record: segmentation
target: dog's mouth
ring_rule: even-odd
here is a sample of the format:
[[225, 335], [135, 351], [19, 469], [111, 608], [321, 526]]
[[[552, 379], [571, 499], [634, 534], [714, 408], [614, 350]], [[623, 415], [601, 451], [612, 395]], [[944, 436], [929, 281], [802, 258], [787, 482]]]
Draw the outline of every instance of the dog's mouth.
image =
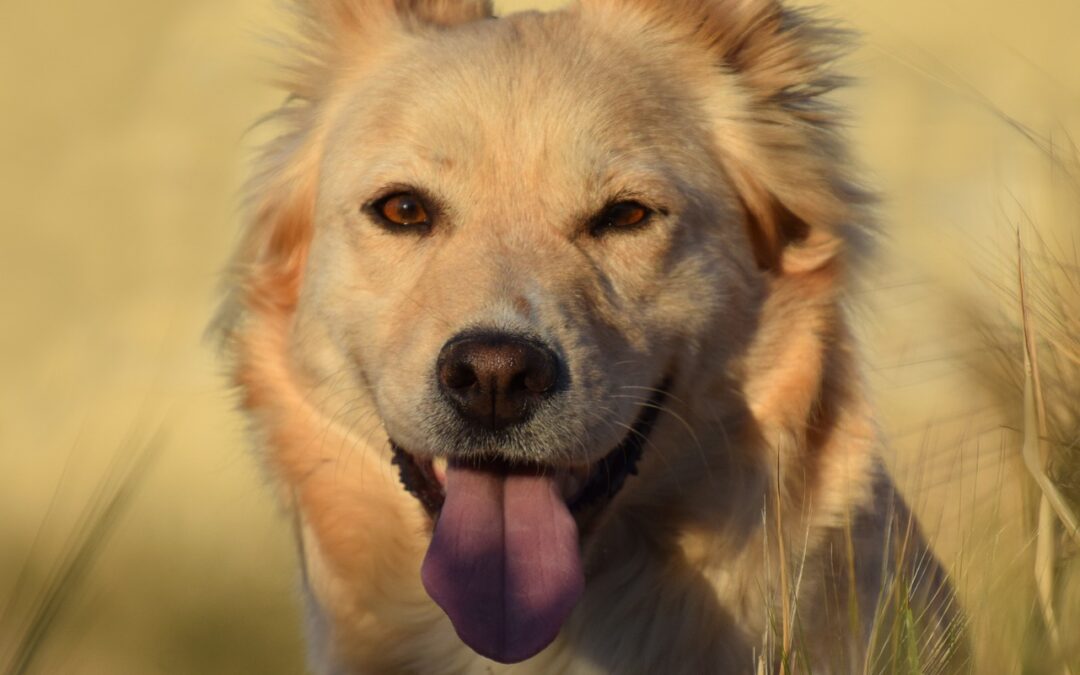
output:
[[625, 439], [607, 455], [587, 468], [513, 464], [502, 460], [463, 461], [421, 460], [393, 443], [394, 460], [405, 489], [415, 496], [436, 522], [422, 570], [422, 581], [429, 595], [446, 612], [461, 639], [477, 653], [501, 663], [516, 663], [532, 657], [552, 642], [585, 590], [580, 553], [578, 520], [595, 514], [617, 495], [636, 468], [667, 397], [667, 382], [644, 404]]
[[[583, 517], [602, 508], [620, 492], [627, 478], [637, 474], [637, 465], [667, 396], [667, 381], [664, 386], [654, 389], [654, 393], [642, 407], [637, 419], [621, 443], [607, 455], [591, 465], [562, 467], [533, 464], [515, 464], [499, 459], [477, 460], [470, 462], [454, 462], [455, 466], [505, 475], [514, 474], [549, 476], [553, 479], [569, 510], [575, 517]], [[445, 504], [447, 479], [450, 462], [444, 457], [420, 459], [392, 442], [393, 464], [398, 467], [400, 480], [404, 488], [417, 499], [431, 518], [437, 519]]]

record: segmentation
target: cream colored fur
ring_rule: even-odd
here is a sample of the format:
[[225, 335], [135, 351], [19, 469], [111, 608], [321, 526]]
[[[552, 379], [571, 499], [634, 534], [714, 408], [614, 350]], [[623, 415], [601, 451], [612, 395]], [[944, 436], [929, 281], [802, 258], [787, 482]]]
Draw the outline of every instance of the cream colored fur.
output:
[[[829, 70], [842, 35], [771, 0], [582, 0], [564, 11], [491, 19], [488, 3], [468, 0], [307, 0], [298, 6], [306, 34], [285, 84], [293, 99], [279, 114], [289, 130], [268, 152], [253, 185], [253, 217], [239, 251], [226, 316], [236, 375], [268, 472], [297, 523], [310, 610], [312, 667], [319, 673], [779, 673], [784, 650], [814, 664], [813, 673], [878, 672], [891, 652], [866, 649], [892, 630], [898, 583], [909, 590], [920, 626], [942, 626], [954, 613], [948, 583], [894, 492], [877, 458], [879, 439], [844, 316], [844, 290], [870, 236], [867, 197], [850, 178], [836, 113], [823, 97], [843, 81]], [[535, 461], [578, 465], [596, 461], [620, 442], [652, 387], [669, 374], [675, 384], [635, 476], [582, 540], [588, 582], [584, 599], [551, 648], [517, 667], [488, 663], [467, 649], [420, 585], [419, 569], [432, 526], [390, 463], [389, 438], [411, 449], [438, 452], [438, 410], [427, 383], [441, 344], [474, 324], [535, 333], [563, 346], [574, 380], [560, 419], [517, 438], [514, 451]], [[445, 203], [445, 227], [424, 238], [385, 232], [360, 207], [388, 184], [421, 187]], [[614, 194], [662, 205], [666, 213], [641, 231], [591, 238], [580, 225]], [[923, 638], [924, 668], [944, 668], [951, 633]]]

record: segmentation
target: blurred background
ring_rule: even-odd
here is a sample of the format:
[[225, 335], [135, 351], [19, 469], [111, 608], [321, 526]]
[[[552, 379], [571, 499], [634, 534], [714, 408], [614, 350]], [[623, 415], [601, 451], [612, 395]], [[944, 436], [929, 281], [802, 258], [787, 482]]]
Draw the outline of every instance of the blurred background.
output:
[[[239, 192], [252, 151], [268, 132], [252, 125], [283, 98], [268, 85], [274, 49], [261, 37], [289, 23], [273, 0], [5, 0], [0, 9], [0, 673], [150, 674], [303, 673], [301, 614], [289, 526], [266, 488], [214, 349], [202, 336], [214, 309], [219, 274], [238, 233]], [[846, 66], [861, 81], [841, 97], [852, 112], [852, 135], [869, 183], [883, 190], [884, 248], [856, 293], [855, 320], [870, 362], [868, 374], [890, 444], [888, 460], [956, 581], [971, 616], [983, 673], [1080, 672], [1080, 595], [1074, 546], [1057, 515], [1080, 495], [1080, 386], [1075, 369], [1080, 362], [1080, 174], [1073, 139], [1080, 130], [1080, 4], [1073, 0], [826, 0], [823, 9], [864, 36]], [[1027, 279], [1028, 329], [1042, 381], [1025, 399], [1024, 336], [1017, 281], [1022, 258]], [[1033, 469], [1045, 464], [1062, 500], [1047, 506], [1022, 456], [1026, 431]], [[496, 3], [501, 12], [563, 4], [506, 0]]]

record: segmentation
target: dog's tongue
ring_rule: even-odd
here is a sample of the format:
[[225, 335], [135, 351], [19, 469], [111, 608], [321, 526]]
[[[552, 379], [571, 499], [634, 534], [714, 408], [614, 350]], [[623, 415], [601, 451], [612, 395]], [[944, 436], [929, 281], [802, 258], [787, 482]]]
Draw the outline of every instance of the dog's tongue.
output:
[[500, 663], [515, 663], [531, 658], [553, 641], [584, 590], [584, 577], [579, 554], [577, 527], [552, 477], [501, 473], [451, 465], [446, 472], [446, 497], [422, 570], [422, 581], [430, 597], [446, 612], [461, 639], [476, 652]]

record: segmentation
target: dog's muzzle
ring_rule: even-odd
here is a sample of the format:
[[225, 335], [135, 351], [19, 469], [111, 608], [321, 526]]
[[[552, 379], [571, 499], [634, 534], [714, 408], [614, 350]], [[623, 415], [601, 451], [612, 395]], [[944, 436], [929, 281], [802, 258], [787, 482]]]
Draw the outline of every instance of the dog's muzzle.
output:
[[446, 612], [462, 641], [484, 657], [503, 663], [517, 663], [532, 657], [552, 642], [584, 592], [584, 576], [580, 553], [579, 522], [586, 522], [617, 496], [630, 476], [635, 475], [646, 444], [661, 414], [670, 383], [665, 382], [642, 407], [630, 432], [616, 448], [588, 469], [583, 483], [568, 496], [559, 476], [567, 471], [555, 466], [516, 464], [500, 458], [473, 461], [449, 460], [443, 484], [432, 460], [420, 460], [393, 443], [394, 463], [398, 466], [402, 485], [420, 501], [434, 522], [432, 539], [421, 571], [422, 581], [431, 598]]

